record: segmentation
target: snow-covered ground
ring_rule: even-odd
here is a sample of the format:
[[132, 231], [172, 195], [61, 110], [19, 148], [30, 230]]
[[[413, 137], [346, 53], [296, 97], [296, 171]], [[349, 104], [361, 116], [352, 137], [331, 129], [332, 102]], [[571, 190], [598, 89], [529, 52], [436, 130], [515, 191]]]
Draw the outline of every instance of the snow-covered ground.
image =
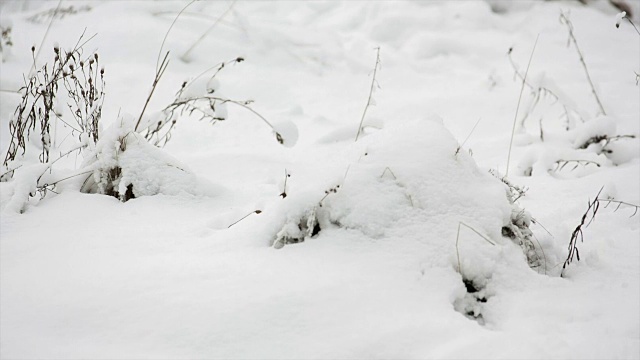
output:
[[[12, 141], [9, 127], [21, 98], [18, 90], [32, 70], [54, 60], [54, 46], [69, 52], [84, 32], [83, 58], [98, 52], [105, 82], [99, 142], [95, 144], [58, 120], [53, 127], [49, 165], [38, 164], [40, 130], [34, 130], [25, 155], [2, 168], [2, 173], [20, 166], [9, 181], [0, 182], [0, 355], [3, 359], [272, 358], [572, 358], [583, 359], [640, 358], [640, 216], [633, 205], [640, 205], [640, 110], [640, 33], [606, 1], [425, 1], [421, 2], [249, 1], [2, 1], [0, 27], [10, 29], [11, 47], [3, 40], [0, 80], [0, 148], [3, 158]], [[216, 104], [217, 122], [181, 114], [165, 147], [157, 149], [134, 130], [165, 51], [170, 60], [141, 121], [155, 124], [187, 80], [181, 99], [201, 95], [251, 102]], [[580, 254], [563, 270], [572, 234], [599, 191], [600, 207], [577, 245]], [[599, 107], [562, 13], [568, 18], [603, 109]], [[127, 202], [100, 193], [113, 184], [113, 191], [136, 196]], [[509, 164], [507, 158], [521, 88], [522, 92]], [[41, 196], [32, 191], [70, 176]], [[375, 72], [372, 99], [356, 142]], [[67, 105], [63, 101], [56, 106], [71, 125]], [[227, 64], [210, 82], [216, 64], [240, 58]], [[510, 192], [506, 182], [526, 191], [523, 196]], [[116, 167], [119, 183], [104, 178]], [[628, 1], [637, 22], [639, 3]], [[76, 144], [87, 148], [61, 157]], [[268, 121], [285, 141], [280, 145]]]

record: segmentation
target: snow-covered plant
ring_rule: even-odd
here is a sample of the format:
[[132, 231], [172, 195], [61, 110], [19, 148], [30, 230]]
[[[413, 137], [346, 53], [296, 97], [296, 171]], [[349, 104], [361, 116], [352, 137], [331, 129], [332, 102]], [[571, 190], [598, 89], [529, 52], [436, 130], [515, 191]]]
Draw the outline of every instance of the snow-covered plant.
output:
[[151, 144], [140, 134], [133, 130], [134, 123], [133, 118], [125, 116], [105, 131], [103, 136], [91, 150], [86, 152], [85, 160], [82, 165], [81, 171], [90, 170], [90, 174], [82, 184], [81, 192], [98, 193], [113, 196], [124, 202], [137, 197], [161, 194], [174, 195], [181, 193], [194, 193], [197, 187], [197, 181], [195, 175], [188, 171], [186, 167]]
[[317, 208], [313, 208], [306, 211], [302, 214], [288, 218], [281, 230], [276, 234], [276, 238], [273, 242], [273, 247], [279, 249], [287, 245], [302, 242], [306, 239], [317, 235], [321, 230], [317, 216]]
[[529, 212], [521, 208], [516, 202], [527, 193], [528, 188], [519, 186], [514, 184], [505, 177], [501, 176], [493, 169], [488, 172], [507, 186], [506, 196], [512, 208], [510, 218], [510, 222], [504, 225], [501, 230], [503, 236], [510, 238], [513, 242], [520, 246], [527, 259], [528, 265], [535, 270], [544, 264], [533, 241], [534, 235], [530, 228], [531, 225], [534, 221]]
[[[241, 56], [228, 61], [221, 63], [207, 70], [191, 80], [183, 82], [172, 103], [165, 107], [159, 120], [144, 127], [144, 137], [155, 145], [162, 147], [170, 140], [172, 130], [180, 117], [186, 115], [196, 115], [201, 120], [207, 120], [212, 124], [227, 119], [227, 104], [233, 104], [241, 107], [253, 113], [272, 129], [277, 141], [281, 144], [285, 144], [285, 137], [263, 116], [251, 108], [252, 100], [235, 100], [224, 97], [220, 92], [220, 83], [215, 76], [228, 65], [245, 61]], [[206, 78], [204, 75], [215, 68], [214, 74]]]
[[581, 150], [586, 150], [598, 154], [603, 154], [617, 164], [624, 162], [627, 159], [634, 157], [634, 154], [627, 154], [634, 152], [634, 149], [624, 145], [629, 145], [627, 140], [637, 139], [635, 134], [618, 134], [616, 123], [611, 117], [598, 117], [580, 126], [575, 130], [573, 144], [576, 149]]
[[510, 203], [513, 204], [518, 200], [525, 195], [528, 190], [528, 188], [520, 186], [514, 184], [504, 176], [500, 176], [496, 170], [490, 168], [489, 173], [504, 183], [508, 187], [507, 193], [507, 197]]
[[502, 235], [511, 239], [515, 243], [520, 246], [527, 259], [528, 264], [532, 269], [537, 269], [544, 265], [543, 258], [539, 255], [533, 240], [533, 232], [529, 229], [533, 219], [530, 214], [526, 211], [515, 206], [512, 211], [510, 224], [503, 226], [502, 231]]

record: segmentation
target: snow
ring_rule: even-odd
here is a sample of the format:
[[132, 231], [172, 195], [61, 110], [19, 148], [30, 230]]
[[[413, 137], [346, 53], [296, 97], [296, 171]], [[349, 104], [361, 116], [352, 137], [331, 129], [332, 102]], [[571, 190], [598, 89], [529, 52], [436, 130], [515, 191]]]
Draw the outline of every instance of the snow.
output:
[[[78, 10], [55, 18], [36, 64], [41, 67], [53, 54], [53, 45], [71, 49], [84, 29], [97, 36], [85, 45], [86, 55], [98, 50], [106, 84], [98, 142], [59, 123], [51, 134], [49, 163], [39, 164], [40, 132], [35, 130], [25, 155], [10, 163], [14, 178], [0, 184], [0, 359], [183, 358], [517, 358], [631, 359], [640, 357], [640, 216], [632, 206], [606, 202], [606, 198], [640, 205], [640, 97], [634, 74], [640, 70], [638, 33], [630, 26], [613, 27], [621, 14], [607, 2], [486, 1], [442, 2], [193, 2], [176, 21], [162, 48], [170, 51], [169, 66], [157, 86], [136, 133], [135, 127], [152, 85], [163, 36], [188, 1], [77, 1], [61, 5]], [[10, 56], [2, 55], [0, 89], [18, 90], [32, 65], [31, 44], [38, 45], [49, 24], [50, 2], [4, 1], [0, 6], [0, 26], [12, 26]], [[521, 81], [514, 73], [507, 51], [522, 74], [537, 34], [539, 38], [525, 88], [508, 178], [503, 177]], [[207, 114], [225, 119], [211, 122], [187, 111], [168, 119], [164, 108], [172, 102], [207, 96], [222, 98]], [[561, 9], [570, 15], [574, 31], [607, 114], [600, 114], [574, 47], [567, 47], [567, 27], [558, 21]], [[601, 207], [577, 244], [581, 257], [563, 269], [571, 235], [600, 188]], [[0, 95], [0, 149], [4, 155], [10, 141], [9, 129], [20, 94], [2, 91]], [[142, 129], [177, 119], [166, 146], [158, 148], [144, 138]], [[376, 84], [359, 139], [355, 139], [372, 81]], [[212, 78], [217, 65], [240, 56], [246, 61], [228, 64]], [[373, 80], [377, 46], [382, 60]], [[56, 109], [69, 112], [61, 96]], [[190, 50], [216, 20], [212, 31]], [[540, 86], [553, 95], [534, 93]]]

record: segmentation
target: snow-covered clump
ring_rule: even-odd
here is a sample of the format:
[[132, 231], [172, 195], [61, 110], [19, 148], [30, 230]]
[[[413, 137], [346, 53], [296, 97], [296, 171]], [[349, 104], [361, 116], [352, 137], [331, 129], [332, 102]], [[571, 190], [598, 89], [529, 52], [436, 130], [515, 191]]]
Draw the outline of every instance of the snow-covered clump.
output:
[[[309, 240], [322, 241], [324, 233], [352, 233], [400, 249], [420, 248], [422, 252], [443, 254], [433, 266], [458, 267], [454, 260], [456, 232], [459, 222], [464, 222], [502, 246], [508, 245], [511, 237], [523, 250], [532, 268], [540, 265], [530, 239], [529, 222], [514, 214], [527, 214], [509, 201], [505, 184], [479, 169], [469, 155], [455, 152], [459, 144], [438, 120], [419, 121], [399, 122], [362, 139], [351, 148], [354, 162], [338, 163], [330, 152], [324, 155], [323, 167], [316, 164], [315, 179], [298, 191], [290, 191], [285, 199], [274, 200], [261, 217], [238, 227], [254, 228], [261, 223], [260, 237], [276, 248]], [[499, 252], [486, 252], [488, 246], [480, 237], [464, 239], [467, 250], [463, 263], [473, 262], [472, 258], [485, 257], [489, 263], [495, 262]], [[506, 235], [503, 229], [514, 229]]]
[[93, 174], [85, 182], [81, 190], [83, 192], [107, 194], [118, 198], [123, 201], [142, 196], [148, 196], [160, 194], [169, 195], [177, 195], [182, 193], [194, 195], [201, 195], [213, 191], [203, 189], [196, 176], [176, 160], [158, 148], [150, 144], [139, 134], [133, 131], [133, 123], [130, 118], [123, 118], [104, 132], [95, 147], [94, 151], [88, 154], [83, 167], [93, 169]]

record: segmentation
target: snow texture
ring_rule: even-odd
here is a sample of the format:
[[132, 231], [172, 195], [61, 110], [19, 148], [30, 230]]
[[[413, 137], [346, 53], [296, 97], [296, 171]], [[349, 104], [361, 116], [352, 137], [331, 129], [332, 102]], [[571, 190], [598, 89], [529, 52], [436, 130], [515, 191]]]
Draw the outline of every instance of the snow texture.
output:
[[[87, 55], [98, 49], [106, 84], [98, 142], [56, 121], [46, 142], [52, 156], [44, 165], [37, 158], [43, 142], [37, 129], [29, 139], [27, 153], [1, 169], [15, 171], [0, 184], [0, 359], [131, 359], [136, 358], [191, 359], [510, 358], [634, 359], [640, 352], [640, 215], [633, 215], [640, 198], [640, 105], [634, 72], [640, 71], [638, 35], [620, 15], [608, 1], [566, 2], [528, 1], [326, 2], [192, 2], [175, 21], [187, 1], [63, 1], [44, 40], [56, 4], [44, 1], [2, 1], [0, 26], [11, 26], [12, 46], [3, 51], [0, 78], [0, 150], [7, 151], [11, 134], [7, 130], [21, 96], [11, 92], [21, 87], [33, 64], [30, 47], [43, 41], [38, 67], [53, 58], [53, 45], [71, 49], [84, 29], [97, 36], [83, 46]], [[557, 21], [561, 10], [568, 14], [607, 116], [600, 115], [574, 46], [567, 48], [567, 27]], [[582, 229], [579, 258], [563, 269], [570, 237], [599, 189], [601, 205], [593, 221]], [[540, 33], [522, 99], [508, 177], [504, 173], [517, 100], [522, 84], [509, 59], [523, 75], [536, 36]], [[185, 109], [168, 118], [168, 104], [210, 96], [234, 101], [199, 102], [207, 119]], [[162, 44], [170, 63], [141, 117], [150, 91]], [[170, 140], [161, 149], [143, 135], [159, 123], [171, 128]], [[356, 138], [372, 81], [375, 87], [357, 142]], [[211, 77], [218, 63], [241, 56], [245, 61], [228, 65]], [[55, 107], [64, 117], [68, 108], [62, 95]], [[373, 80], [376, 47], [382, 60]], [[620, 207], [606, 199], [625, 201]]]

